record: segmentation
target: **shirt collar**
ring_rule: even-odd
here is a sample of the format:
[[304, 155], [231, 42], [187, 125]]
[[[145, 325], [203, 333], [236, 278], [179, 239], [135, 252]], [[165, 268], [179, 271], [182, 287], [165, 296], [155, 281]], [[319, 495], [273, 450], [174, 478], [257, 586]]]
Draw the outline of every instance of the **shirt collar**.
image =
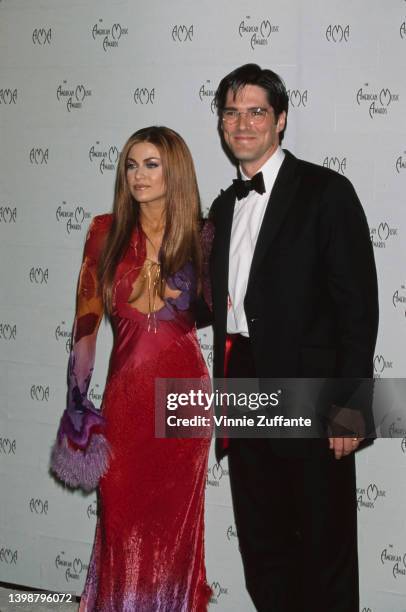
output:
[[[258, 171], [263, 173], [264, 182], [267, 194], [272, 188], [279, 170], [281, 166], [285, 156], [284, 152], [279, 145], [276, 150]], [[240, 166], [241, 179], [245, 180], [249, 180], [249, 177], [246, 176]]]

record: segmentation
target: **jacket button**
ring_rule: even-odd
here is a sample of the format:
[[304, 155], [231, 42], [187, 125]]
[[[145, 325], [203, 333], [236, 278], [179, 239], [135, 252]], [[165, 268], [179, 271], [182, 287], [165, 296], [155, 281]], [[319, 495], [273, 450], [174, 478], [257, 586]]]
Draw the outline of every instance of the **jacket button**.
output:
[[251, 318], [250, 321], [252, 323], [254, 323], [258, 321], [258, 318], [254, 317], [255, 318]]

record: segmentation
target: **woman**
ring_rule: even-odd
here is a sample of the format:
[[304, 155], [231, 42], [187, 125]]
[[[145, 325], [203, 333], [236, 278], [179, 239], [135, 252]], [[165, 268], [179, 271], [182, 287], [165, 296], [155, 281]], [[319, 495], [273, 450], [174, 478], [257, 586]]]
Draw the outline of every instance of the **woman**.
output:
[[[155, 439], [154, 388], [156, 378], [192, 378], [207, 382], [208, 374], [197, 340], [192, 305], [197, 293], [201, 263], [199, 239], [199, 198], [193, 162], [187, 146], [177, 133], [165, 127], [150, 127], [138, 131], [129, 138], [122, 151], [118, 166], [113, 213], [95, 217], [89, 229], [79, 281], [77, 311], [73, 333], [73, 345], [69, 366], [69, 386], [68, 407], [63, 416], [51, 466], [68, 484], [90, 488], [95, 485], [100, 471], [100, 510], [91, 562], [79, 610], [165, 612], [200, 612], [206, 610], [210, 592], [205, 575], [203, 539], [203, 506], [209, 438]], [[104, 311], [112, 320], [114, 340], [101, 417], [86, 397], [94, 362], [96, 335]]]

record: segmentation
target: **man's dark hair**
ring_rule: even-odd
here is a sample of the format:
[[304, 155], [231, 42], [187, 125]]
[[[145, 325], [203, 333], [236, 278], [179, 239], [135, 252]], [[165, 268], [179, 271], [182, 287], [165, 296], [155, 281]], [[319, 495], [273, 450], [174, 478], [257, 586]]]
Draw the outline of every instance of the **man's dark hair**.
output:
[[[222, 79], [215, 94], [215, 103], [219, 117], [221, 117], [221, 113], [225, 106], [225, 102], [228, 91], [231, 90], [235, 96], [239, 90], [247, 85], [255, 85], [264, 89], [267, 95], [269, 105], [273, 108], [276, 120], [283, 111], [288, 112], [289, 100], [285, 85], [281, 77], [274, 72], [268, 69], [263, 69], [257, 64], [250, 63], [239, 67], [231, 72]], [[280, 133], [280, 142], [283, 139], [284, 131]]]

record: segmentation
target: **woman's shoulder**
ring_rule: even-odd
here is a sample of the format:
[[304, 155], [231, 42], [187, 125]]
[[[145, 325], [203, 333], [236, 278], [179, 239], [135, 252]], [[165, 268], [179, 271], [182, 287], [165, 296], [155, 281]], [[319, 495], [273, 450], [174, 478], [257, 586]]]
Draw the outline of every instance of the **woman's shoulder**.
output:
[[113, 217], [112, 213], [103, 214], [94, 216], [90, 223], [87, 235], [85, 247], [85, 252], [86, 256], [95, 258], [97, 259], [102, 249], [104, 242], [112, 223]]
[[105, 231], [109, 229], [112, 223], [113, 219], [113, 213], [107, 213], [94, 216], [91, 221], [90, 228], [88, 229], [92, 229], [95, 231]]

